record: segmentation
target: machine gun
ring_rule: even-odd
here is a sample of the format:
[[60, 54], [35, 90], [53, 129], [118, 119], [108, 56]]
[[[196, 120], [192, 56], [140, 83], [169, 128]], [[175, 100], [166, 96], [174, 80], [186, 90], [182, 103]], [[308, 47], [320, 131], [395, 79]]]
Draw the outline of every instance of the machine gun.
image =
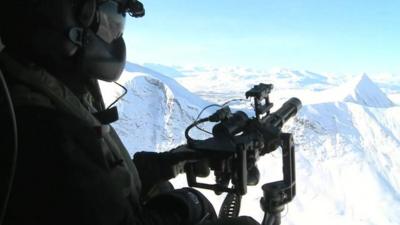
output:
[[[259, 157], [276, 150], [280, 147], [282, 151], [283, 173], [283, 180], [267, 183], [262, 186], [264, 196], [261, 200], [261, 206], [265, 213], [263, 224], [274, 225], [280, 224], [280, 214], [283, 210], [285, 205], [295, 197], [296, 191], [295, 168], [295, 150], [292, 133], [282, 133], [281, 129], [285, 122], [295, 115], [300, 109], [302, 105], [300, 99], [292, 98], [287, 101], [276, 111], [272, 113], [270, 111], [273, 105], [269, 100], [269, 94], [273, 88], [272, 84], [260, 84], [246, 92], [246, 98], [254, 98], [255, 117], [250, 118], [245, 112], [239, 111], [232, 113], [229, 107], [223, 107], [210, 116], [196, 121], [186, 128], [185, 135], [188, 141], [186, 146], [199, 160], [185, 163], [185, 170], [189, 186], [214, 190], [217, 195], [227, 191], [228, 194], [224, 201], [219, 214], [220, 217], [235, 217], [239, 215], [241, 197], [247, 193], [247, 185], [256, 185], [259, 181], [259, 172], [256, 163]], [[189, 136], [189, 131], [200, 124], [207, 122], [217, 122], [212, 131], [212, 137], [204, 140], [196, 140]], [[207, 176], [207, 168], [214, 170], [216, 184], [199, 183], [196, 177]]]

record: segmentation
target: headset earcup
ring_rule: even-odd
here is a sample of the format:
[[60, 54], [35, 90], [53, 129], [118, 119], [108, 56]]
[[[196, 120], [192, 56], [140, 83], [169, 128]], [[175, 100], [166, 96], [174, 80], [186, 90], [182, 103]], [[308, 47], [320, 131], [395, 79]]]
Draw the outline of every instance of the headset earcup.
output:
[[83, 27], [87, 28], [88, 27], [92, 24], [95, 17], [96, 11], [96, 0], [87, 0], [83, 3], [79, 16], [79, 20]]

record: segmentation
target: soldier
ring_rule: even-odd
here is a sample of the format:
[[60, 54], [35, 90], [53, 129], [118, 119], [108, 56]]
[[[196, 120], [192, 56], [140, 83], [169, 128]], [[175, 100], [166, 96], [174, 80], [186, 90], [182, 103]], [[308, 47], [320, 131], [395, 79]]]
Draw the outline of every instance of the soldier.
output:
[[[109, 124], [117, 119], [114, 109], [105, 109], [97, 80], [114, 81], [118, 79], [125, 65], [125, 45], [122, 36], [126, 14], [137, 18], [144, 15], [143, 5], [135, 0], [10, 0], [1, 2], [0, 13], [0, 35], [4, 46], [0, 48], [0, 68], [5, 78], [9, 91], [0, 91], [0, 123], [3, 129], [0, 145], [2, 149], [13, 149], [13, 140], [18, 137], [18, 157], [10, 194], [2, 185], [0, 190], [7, 207], [1, 211], [0, 224], [77, 224], [135, 224], [139, 225], [162, 224], [258, 224], [253, 219], [246, 217], [234, 219], [217, 220], [215, 212], [209, 201], [199, 192], [190, 188], [175, 190], [168, 188], [157, 194], [147, 195], [149, 188], [145, 176], [153, 177], [137, 168], [114, 130]], [[6, 104], [6, 93], [10, 93], [14, 107], [17, 120], [18, 133], [14, 132]], [[1, 169], [8, 172], [5, 166], [15, 167], [11, 159]], [[161, 171], [163, 163], [152, 171]], [[3, 176], [4, 180], [10, 181], [9, 176]], [[8, 158], [2, 156], [4, 161]]]

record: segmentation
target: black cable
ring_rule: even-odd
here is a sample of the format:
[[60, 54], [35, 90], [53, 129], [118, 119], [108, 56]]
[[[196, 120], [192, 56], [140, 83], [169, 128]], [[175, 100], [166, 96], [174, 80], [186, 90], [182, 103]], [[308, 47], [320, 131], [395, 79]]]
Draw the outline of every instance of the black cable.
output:
[[186, 128], [185, 133], [185, 138], [186, 138], [188, 143], [190, 143], [194, 141], [195, 140], [191, 138], [189, 134], [189, 132], [192, 128], [197, 126], [197, 125], [208, 121], [208, 118], [204, 118], [199, 120], [198, 120], [194, 122]]
[[[8, 105], [8, 110], [10, 115], [12, 126], [14, 138], [13, 139], [13, 147], [10, 152], [12, 157], [10, 159], [10, 170], [9, 174], [8, 179], [6, 182], [6, 190], [3, 203], [2, 203], [0, 211], [0, 225], [2, 224], [6, 213], [8, 202], [10, 195], [12, 187], [16, 169], [17, 158], [18, 152], [18, 142], [17, 123], [13, 105], [9, 90], [8, 89], [7, 84], [3, 75], [0, 70], [0, 83], [1, 90], [4, 90], [5, 98]], [[8, 155], [3, 152], [2, 155]], [[6, 179], [7, 180], [7, 176]]]
[[[200, 130], [208, 134], [213, 135], [212, 133], [198, 126], [199, 124], [195, 124], [196, 122], [197, 121], [198, 121], [203, 112], [207, 109], [211, 107], [217, 107], [221, 108], [228, 105], [233, 102], [238, 101], [249, 101], [246, 99], [233, 99], [226, 102], [221, 105], [217, 104], [211, 104], [203, 108], [198, 115], [193, 124], [196, 125], [193, 126]], [[189, 136], [190, 139], [187, 140], [192, 140]]]
[[199, 130], [204, 132], [205, 133], [212, 135], [212, 133], [202, 128], [197, 125], [196, 124], [196, 128]]
[[221, 108], [233, 102], [238, 101], [249, 101], [246, 99], [234, 99], [230, 100], [226, 102], [221, 105], [217, 104], [211, 104], [203, 108], [200, 112], [195, 120], [196, 121], [200, 118], [201, 114], [207, 109], [211, 107], [219, 107]]
[[[195, 120], [194, 123], [199, 120], [200, 117], [203, 112], [207, 109], [211, 107], [221, 107], [219, 108], [223, 107], [217, 104], [211, 104], [207, 106], [202, 109]], [[212, 135], [212, 133], [198, 126], [198, 124], [194, 126], [196, 127], [196, 128], [202, 131], [211, 135]]]
[[226, 102], [222, 104], [222, 108], [223, 107], [230, 104], [231, 103], [237, 101], [250, 101], [248, 99], [244, 99], [240, 98], [241, 99], [233, 99]]
[[117, 82], [112, 82], [116, 84], [124, 90], [124, 93], [122, 94], [114, 101], [106, 108], [109, 109], [114, 105], [122, 98], [127, 94], [128, 90], [122, 85]]
[[220, 107], [220, 108], [223, 106], [216, 104], [211, 104], [207, 106], [202, 109], [195, 120], [196, 121], [200, 118], [201, 114], [207, 109], [211, 107]]
[[[221, 105], [217, 104], [211, 104], [202, 109], [198, 115], [195, 121], [197, 121], [200, 117], [203, 112], [207, 109], [211, 107], [219, 107], [221, 108], [228, 105], [233, 102], [238, 101], [249, 101], [246, 99], [233, 99], [231, 100], [230, 100], [226, 102]], [[197, 125], [195, 125], [196, 128], [208, 134], [212, 135], [212, 133], [206, 130], [205, 130]]]

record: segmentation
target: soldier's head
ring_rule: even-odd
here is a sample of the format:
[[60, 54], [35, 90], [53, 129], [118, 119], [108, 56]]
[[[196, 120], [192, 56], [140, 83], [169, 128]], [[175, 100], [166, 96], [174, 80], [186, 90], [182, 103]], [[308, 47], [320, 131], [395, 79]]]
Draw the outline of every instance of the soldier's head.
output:
[[7, 51], [17, 57], [24, 58], [44, 67], [52, 73], [72, 73], [91, 78], [112, 81], [118, 79], [125, 64], [125, 45], [122, 36], [126, 15], [140, 17], [144, 15], [143, 5], [136, 0], [9, 0], [0, 2], [0, 35]]

